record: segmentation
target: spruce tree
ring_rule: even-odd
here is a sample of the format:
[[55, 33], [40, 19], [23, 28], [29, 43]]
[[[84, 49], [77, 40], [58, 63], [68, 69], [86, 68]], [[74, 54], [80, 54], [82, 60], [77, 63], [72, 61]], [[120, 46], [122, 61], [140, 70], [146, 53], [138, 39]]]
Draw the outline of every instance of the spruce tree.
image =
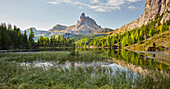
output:
[[70, 41], [70, 37], [67, 37], [67, 42], [66, 40], [67, 46], [69, 46]]
[[28, 42], [26, 33], [26, 29], [24, 32], [24, 37], [23, 35], [24, 39], [23, 37], [23, 43], [26, 48], [28, 47]]
[[34, 43], [34, 39], [33, 41], [34, 35], [33, 30], [34, 29], [30, 28], [29, 41], [29, 47], [32, 48]]
[[57, 40], [60, 45], [61, 38], [59, 34]]

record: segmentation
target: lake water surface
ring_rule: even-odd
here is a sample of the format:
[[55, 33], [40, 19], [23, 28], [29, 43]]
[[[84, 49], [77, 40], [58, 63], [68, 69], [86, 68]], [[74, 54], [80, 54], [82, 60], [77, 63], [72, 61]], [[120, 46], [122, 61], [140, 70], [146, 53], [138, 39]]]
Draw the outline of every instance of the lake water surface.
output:
[[[111, 49], [92, 49], [82, 48], [78, 48], [74, 51], [82, 53], [80, 52], [96, 53], [92, 55], [101, 55], [103, 60], [98, 60], [96, 61], [95, 59], [93, 60], [82, 61], [77, 59], [78, 60], [73, 61], [67, 60], [63, 62], [59, 62], [58, 60], [49, 61], [47, 60], [39, 59], [32, 61], [20, 61], [20, 65], [25, 66], [40, 67], [49, 68], [47, 67], [58, 66], [63, 68], [78, 67], [85, 67], [108, 66], [116, 67], [120, 69], [128, 68], [125, 66], [131, 67], [132, 64], [133, 66], [133, 68], [140, 67], [141, 69], [154, 70], [158, 70], [169, 71], [170, 69], [170, 56], [167, 52], [167, 54], [164, 52], [137, 52], [137, 53], [123, 49], [115, 49], [117, 50]], [[21, 54], [38, 53], [45, 53], [42, 55], [46, 55], [46, 52], [69, 52], [70, 54], [71, 50], [72, 49], [66, 48], [56, 48], [54, 49], [45, 49], [33, 51], [28, 51], [18, 52], [20, 51], [14, 52], [5, 52], [3, 53], [12, 54]], [[1, 59], [3, 59], [2, 57]]]

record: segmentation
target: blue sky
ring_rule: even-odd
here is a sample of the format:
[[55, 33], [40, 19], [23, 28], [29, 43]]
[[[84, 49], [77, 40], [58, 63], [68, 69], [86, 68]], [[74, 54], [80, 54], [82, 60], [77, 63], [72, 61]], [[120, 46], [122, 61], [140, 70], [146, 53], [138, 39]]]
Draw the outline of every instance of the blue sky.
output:
[[92, 18], [102, 27], [106, 27], [114, 29], [119, 27], [132, 21], [138, 18], [143, 14], [145, 2], [147, 0], [0, 0], [0, 23], [4, 22], [9, 23], [13, 25], [15, 25], [23, 30], [24, 30], [30, 27], [34, 27], [40, 30], [48, 30], [57, 24], [66, 25], [68, 26], [76, 24], [80, 16], [83, 12], [88, 16]]

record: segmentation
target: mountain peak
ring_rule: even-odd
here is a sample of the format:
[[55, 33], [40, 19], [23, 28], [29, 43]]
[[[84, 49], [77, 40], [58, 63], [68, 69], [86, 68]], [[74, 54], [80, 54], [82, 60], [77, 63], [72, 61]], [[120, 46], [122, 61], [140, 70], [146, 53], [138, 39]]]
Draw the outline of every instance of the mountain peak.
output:
[[65, 30], [67, 26], [62, 25], [58, 24], [56, 25], [51, 29], [48, 31], [53, 31], [60, 30], [58, 31]]
[[82, 13], [80, 17], [80, 19], [86, 18], [85, 17], [85, 13]]
[[95, 21], [96, 20], [94, 20], [88, 16], [85, 16], [85, 13], [82, 13], [80, 17], [80, 21], [79, 19], [77, 23], [77, 28], [78, 28], [83, 25], [97, 25]]
[[74, 32], [78, 34], [93, 34], [91, 33], [95, 34], [93, 33], [99, 33], [103, 31], [103, 29], [98, 25], [97, 25], [96, 21], [88, 16], [85, 16], [85, 13], [82, 13], [79, 20], [78, 21], [76, 26], [75, 24], [75, 27], [71, 30]]
[[37, 31], [38, 30], [34, 27], [30, 27], [30, 28], [26, 29], [26, 31], [30, 31], [31, 28], [32, 28], [33, 31]]

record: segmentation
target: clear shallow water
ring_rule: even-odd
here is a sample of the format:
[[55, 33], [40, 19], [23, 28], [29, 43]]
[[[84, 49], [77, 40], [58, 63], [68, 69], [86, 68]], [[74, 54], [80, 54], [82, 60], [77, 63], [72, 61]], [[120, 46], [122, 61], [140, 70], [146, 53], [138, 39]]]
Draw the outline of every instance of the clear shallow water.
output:
[[[117, 64], [110, 62], [97, 61], [96, 63], [96, 61], [90, 62], [73, 62], [67, 61], [62, 63], [48, 62], [42, 62], [36, 61], [32, 63], [26, 62], [20, 63], [20, 65], [25, 67], [32, 68], [32, 67], [37, 68], [42, 68], [46, 70], [47, 70], [51, 67], [55, 67], [57, 69], [61, 69], [59, 68], [65, 69], [69, 69], [75, 67], [73, 68], [77, 68], [79, 67], [83, 68], [94, 67], [92, 68], [97, 69], [97, 67], [100, 67], [105, 69], [105, 71], [103, 71], [105, 74], [117, 76], [121, 75], [121, 73], [126, 73], [126, 79], [129, 80], [127, 79], [132, 79], [132, 81], [136, 81], [134, 80], [137, 79], [140, 77], [137, 73], [133, 73], [132, 71], [125, 68]], [[96, 75], [91, 75], [94, 76]], [[118, 74], [120, 75], [117, 75]]]
[[[137, 53], [129, 51], [122, 49], [118, 50], [108, 49], [91, 49], [81, 48], [77, 48], [76, 51], [80, 51], [78, 52], [85, 51], [90, 52], [103, 55], [105, 58], [110, 60], [109, 62], [103, 61], [85, 61], [81, 62], [81, 61], [70, 62], [69, 60], [63, 63], [58, 63], [58, 61], [46, 61], [39, 59], [38, 61], [26, 62], [21, 62], [20, 64], [23, 66], [41, 67], [46, 67], [59, 66], [65, 68], [80, 66], [80, 67], [87, 66], [102, 66], [110, 64], [115, 61], [112, 61], [113, 59], [119, 63], [115, 63], [122, 69], [120, 65], [123, 61], [126, 65], [132, 65], [143, 68], [143, 69], [156, 70], [161, 70], [170, 71], [170, 65], [169, 67], [170, 61], [170, 60], [163, 60], [168, 58], [161, 57], [158, 58], [160, 59], [156, 59], [156, 57], [160, 55], [157, 51], [154, 55], [154, 52], [146, 52], [148, 53], [141, 52], [143, 53], [139, 52]], [[68, 48], [58, 48], [56, 49], [46, 49], [33, 51], [29, 51], [19, 52], [21, 51], [13, 52], [6, 52], [4, 53], [21, 54], [38, 53], [55, 52], [67, 52], [71, 50]], [[160, 52], [162, 56], [163, 55], [162, 52]], [[0, 58], [0, 59], [4, 59], [2, 58]], [[121, 63], [118, 62], [122, 61], [121, 62]], [[165, 54], [168, 55], [170, 54]], [[152, 57], [153, 56], [155, 57]]]
[[[91, 54], [74, 57], [69, 56], [69, 52], [66, 50], [57, 50], [25, 52], [13, 52], [1, 54], [0, 52], [0, 63], [3, 65], [0, 67], [6, 66], [7, 70], [9, 66], [11, 70], [15, 70], [19, 72], [12, 74], [12, 76], [16, 74], [16, 78], [10, 80], [18, 79], [23, 78], [21, 79], [26, 80], [25, 83], [28, 83], [28, 81], [32, 81], [32, 79], [28, 80], [27, 81], [28, 77], [32, 77], [31, 78], [35, 76], [36, 81], [30, 82], [37, 85], [37, 80], [41, 80], [38, 82], [42, 82], [48, 80], [53, 81], [57, 79], [54, 78], [58, 78], [56, 83], [59, 80], [63, 81], [68, 80], [67, 84], [71, 85], [78, 80], [80, 80], [76, 83], [80, 83], [81, 81], [86, 83], [86, 79], [93, 82], [93, 84], [96, 84], [96, 82], [100, 84], [103, 79], [103, 85], [105, 85], [105, 81], [107, 81], [106, 83], [116, 84], [112, 86], [115, 86], [119, 84], [120, 84], [122, 89], [125, 83], [131, 87], [140, 86], [141, 83], [138, 83], [142, 80], [143, 76], [139, 76], [137, 73], [132, 70], [127, 68], [122, 65], [132, 65], [134, 66], [130, 66], [135, 69], [138, 67], [149, 70], [163, 70], [168, 71], [169, 67], [169, 66], [162, 61], [155, 59], [148, 58], [146, 57], [151, 55], [149, 54], [136, 53], [125, 50], [97, 49], [76, 49], [77, 52], [78, 50], [81, 54], [85, 51]], [[99, 58], [106, 59], [104, 60], [99, 60]], [[157, 74], [159, 71], [154, 72]], [[62, 57], [66, 55], [68, 57]], [[88, 61], [87, 58], [91, 58]], [[4, 72], [4, 75], [6, 75], [6, 72]], [[71, 78], [72, 82], [69, 82]], [[164, 82], [165, 81], [160, 79], [160, 80]], [[102, 57], [97, 57], [99, 56], [104, 56]], [[72, 75], [70, 76], [68, 78], [68, 75]], [[154, 83], [150, 82], [152, 83], [150, 84], [156, 84]], [[139, 73], [140, 75], [143, 73]], [[154, 71], [149, 71], [152, 72]], [[28, 86], [30, 85], [29, 83]]]
[[62, 63], [54, 62], [43, 62], [35, 61], [31, 63], [29, 62], [24, 62], [20, 63], [21, 66], [32, 67], [47, 67], [45, 68], [51, 67], [55, 67], [53, 66], [65, 68], [76, 67], [97, 67], [98, 66], [112, 64], [110, 63], [101, 61], [97, 61], [96, 63], [96, 61], [90, 62], [73, 62], [67, 61]]
[[[84, 52], [94, 53], [94, 55], [101, 55], [106, 59], [102, 61], [100, 60], [95, 60], [95, 58], [94, 57], [94, 61], [81, 61], [77, 60], [73, 61], [65, 60], [67, 61], [52, 60], [48, 59], [48, 57], [47, 56], [47, 61], [45, 55], [49, 53], [55, 53], [51, 55], [53, 56], [57, 53], [67, 52], [67, 56], [70, 52], [70, 50], [68, 49], [63, 49], [57, 50], [58, 49], [53, 50], [47, 50], [23, 52], [4, 52], [7, 54], [11, 54], [18, 55], [16, 54], [26, 55], [28, 56], [25, 57], [20, 57], [23, 59], [27, 59], [24, 61], [18, 61], [21, 59], [17, 59], [17, 61], [11, 61], [11, 63], [13, 63], [15, 62], [20, 65], [24, 67], [31, 68], [42, 68], [45, 70], [52, 68], [50, 67], [55, 68], [58, 70], [62, 69], [79, 68], [79, 67], [84, 68], [89, 68], [87, 67], [94, 68], [95, 72], [96, 70], [97, 72], [98, 68], [103, 68], [105, 71], [102, 72], [110, 76], [119, 76], [124, 75], [120, 73], [125, 73], [126, 80], [132, 80], [135, 85], [135, 80], [140, 79], [140, 76], [132, 70], [139, 66], [141, 69], [154, 70], [160, 70], [169, 71], [170, 68], [168, 62], [164, 61], [163, 62], [159, 60], [151, 58], [148, 58], [148, 56], [154, 55], [152, 54], [140, 53], [136, 53], [129, 51], [121, 49], [121, 50], [102, 49], [77, 49], [75, 50], [81, 52], [79, 53], [86, 51]], [[31, 55], [28, 55], [26, 54], [40, 54], [44, 57], [38, 57], [44, 59], [38, 59], [31, 61], [29, 61]], [[127, 67], [121, 65], [133, 65], [133, 69], [131, 70], [127, 69]], [[0, 56], [0, 58], [1, 60], [10, 59], [10, 57], [4, 57]], [[91, 77], [92, 76], [97, 76], [92, 73]], [[55, 60], [55, 56], [50, 58], [54, 58]], [[69, 58], [70, 60], [73, 58]]]

